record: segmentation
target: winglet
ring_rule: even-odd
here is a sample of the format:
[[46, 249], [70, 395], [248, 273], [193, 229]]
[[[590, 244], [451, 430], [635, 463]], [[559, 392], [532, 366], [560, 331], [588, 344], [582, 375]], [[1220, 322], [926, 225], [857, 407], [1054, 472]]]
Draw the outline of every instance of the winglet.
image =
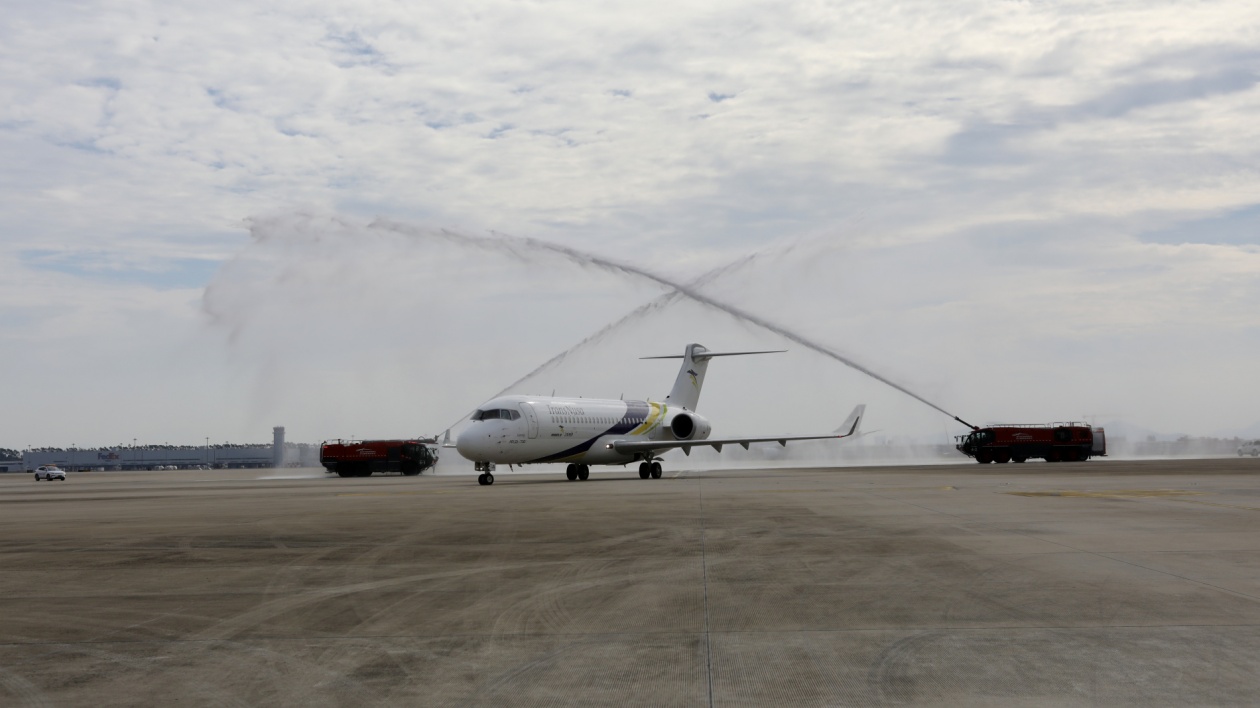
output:
[[451, 440], [450, 429], [446, 429], [444, 437], [442, 443], [442, 448], [451, 448], [455, 447]]
[[837, 437], [847, 437], [859, 434], [862, 421], [865, 411], [866, 404], [858, 404], [845, 420], [843, 424], [833, 432], [837, 434]]

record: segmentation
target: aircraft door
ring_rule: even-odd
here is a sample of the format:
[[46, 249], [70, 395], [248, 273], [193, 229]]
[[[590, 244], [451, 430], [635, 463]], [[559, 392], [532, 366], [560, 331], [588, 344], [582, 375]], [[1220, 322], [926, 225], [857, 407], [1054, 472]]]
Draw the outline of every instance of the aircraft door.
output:
[[527, 422], [528, 434], [528, 438], [533, 439], [538, 437], [538, 423], [535, 412], [531, 404], [522, 402], [519, 406], [523, 413]]

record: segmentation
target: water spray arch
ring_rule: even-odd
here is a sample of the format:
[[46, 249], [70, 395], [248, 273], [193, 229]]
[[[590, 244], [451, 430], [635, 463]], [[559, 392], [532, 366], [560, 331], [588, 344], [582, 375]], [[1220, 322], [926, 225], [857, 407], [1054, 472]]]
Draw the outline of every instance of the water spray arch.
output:
[[[509, 236], [494, 232], [487, 236], [466, 234], [446, 229], [425, 229], [385, 219], [377, 219], [368, 226], [416, 238], [434, 238], [461, 245], [507, 253], [526, 261], [531, 260], [531, 253], [548, 253], [562, 257], [580, 266], [597, 268], [619, 274], [647, 280], [668, 288], [671, 292], [637, 309], [545, 363], [516, 382], [512, 386], [561, 361], [575, 349], [596, 340], [622, 324], [653, 309], [665, 306], [675, 297], [680, 295], [773, 333], [862, 373], [967, 426], [972, 426], [950, 411], [828, 346], [799, 333], [736, 306], [708, 296], [696, 288], [732, 266], [713, 271], [690, 284], [682, 283], [637, 266], [620, 262], [566, 246], [528, 237]], [[733, 265], [753, 259], [752, 255]]]

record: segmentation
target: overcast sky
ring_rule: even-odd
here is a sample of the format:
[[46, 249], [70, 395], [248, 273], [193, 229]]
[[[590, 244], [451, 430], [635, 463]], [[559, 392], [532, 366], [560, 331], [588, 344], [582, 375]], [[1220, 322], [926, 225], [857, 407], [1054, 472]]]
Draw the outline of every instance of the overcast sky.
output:
[[[290, 440], [437, 433], [545, 361], [669, 291], [659, 283], [499, 240], [532, 237], [697, 285], [708, 297], [811, 338], [971, 421], [1045, 422], [1094, 416], [1164, 433], [1225, 435], [1260, 429], [1260, 6], [1253, 2], [870, 2], [54, 3], [11, 0], [0, 25], [0, 364], [5, 373], [0, 446], [269, 440], [271, 425], [287, 425]], [[859, 400], [870, 404], [869, 424], [892, 436], [946, 438], [962, 429], [945, 416], [849, 368], [721, 311], [683, 299], [660, 302], [512, 389], [521, 392], [643, 397], [666, 394], [676, 365], [637, 357], [676, 353], [690, 340], [714, 349], [789, 348], [788, 354], [715, 362], [700, 405], [720, 434], [829, 432]]]

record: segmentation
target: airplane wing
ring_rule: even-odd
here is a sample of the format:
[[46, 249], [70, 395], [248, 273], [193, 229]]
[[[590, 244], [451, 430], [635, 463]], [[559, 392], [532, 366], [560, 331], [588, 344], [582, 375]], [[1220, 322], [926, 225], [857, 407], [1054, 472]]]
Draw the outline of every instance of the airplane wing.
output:
[[790, 441], [837, 439], [858, 435], [866, 404], [859, 404], [850, 414], [843, 424], [833, 434], [809, 436], [786, 436], [692, 440], [658, 441], [619, 440], [608, 443], [608, 447], [619, 452], [647, 452], [677, 448], [681, 448], [688, 456], [692, 447], [709, 446], [720, 452], [724, 445], [739, 445], [748, 450], [750, 443], [777, 442], [784, 447]]

